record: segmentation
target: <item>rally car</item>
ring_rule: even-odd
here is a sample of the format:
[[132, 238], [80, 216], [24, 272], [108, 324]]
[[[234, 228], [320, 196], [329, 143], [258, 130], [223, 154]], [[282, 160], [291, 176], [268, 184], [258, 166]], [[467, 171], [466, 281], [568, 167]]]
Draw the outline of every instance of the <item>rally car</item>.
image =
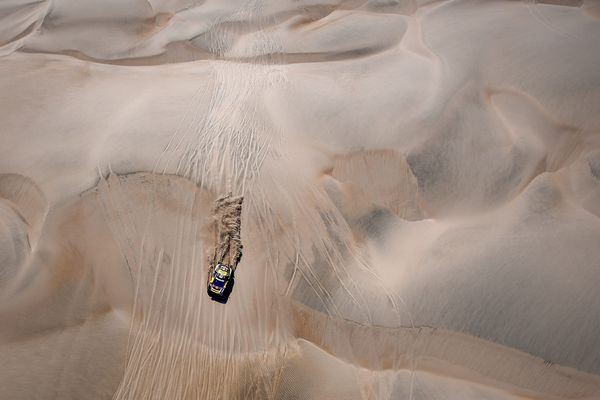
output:
[[231, 290], [233, 283], [233, 269], [229, 266], [219, 263], [217, 263], [214, 267], [209, 270], [208, 282], [207, 287], [207, 292], [210, 297], [217, 300], [226, 300]]

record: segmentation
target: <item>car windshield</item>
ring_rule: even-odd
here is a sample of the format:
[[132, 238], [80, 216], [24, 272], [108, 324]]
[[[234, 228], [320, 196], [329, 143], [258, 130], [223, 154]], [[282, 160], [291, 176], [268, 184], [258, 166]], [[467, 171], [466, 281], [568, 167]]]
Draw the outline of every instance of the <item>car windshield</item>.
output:
[[214, 279], [212, 283], [213, 285], [214, 286], [219, 287], [223, 287], [224, 283], [224, 282], [218, 279]]

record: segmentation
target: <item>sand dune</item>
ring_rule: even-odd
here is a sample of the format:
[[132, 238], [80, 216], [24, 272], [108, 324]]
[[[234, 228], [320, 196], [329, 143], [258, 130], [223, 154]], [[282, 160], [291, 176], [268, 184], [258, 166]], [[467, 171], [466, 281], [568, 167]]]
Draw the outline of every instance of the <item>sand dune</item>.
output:
[[[592, 1], [343, 1], [339, 0], [259, 1], [127, 0], [43, 1], [9, 0], [0, 4], [0, 394], [0, 399], [494, 399], [600, 399], [600, 66], [598, 5]], [[214, 303], [206, 294], [207, 259], [214, 251], [216, 232], [211, 212], [215, 199], [227, 192], [244, 196], [242, 215], [243, 258], [237, 270], [235, 287], [227, 304]]]

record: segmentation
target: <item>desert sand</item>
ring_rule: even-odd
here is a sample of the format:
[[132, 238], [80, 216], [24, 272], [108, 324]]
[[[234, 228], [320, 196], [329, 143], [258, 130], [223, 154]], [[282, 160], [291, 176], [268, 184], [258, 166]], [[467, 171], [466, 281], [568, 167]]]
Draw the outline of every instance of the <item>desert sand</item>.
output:
[[[0, 6], [0, 400], [59, 399], [365, 399], [448, 400], [600, 399], [600, 3], [595, 1], [255, 0], [5, 0]], [[244, 197], [241, 238], [245, 250], [228, 303], [215, 303], [205, 294], [208, 260], [215, 248], [214, 200], [226, 193]]]

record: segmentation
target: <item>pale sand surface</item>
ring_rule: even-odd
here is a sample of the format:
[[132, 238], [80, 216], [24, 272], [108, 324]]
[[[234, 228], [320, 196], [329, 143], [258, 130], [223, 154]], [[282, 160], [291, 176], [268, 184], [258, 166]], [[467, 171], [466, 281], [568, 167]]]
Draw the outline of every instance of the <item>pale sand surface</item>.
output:
[[[9, 0], [0, 5], [0, 399], [407, 399], [422, 400], [595, 399], [600, 397], [600, 10], [595, 1], [269, 1], [115, 0], [43, 1]], [[206, 272], [216, 237], [211, 211], [215, 199], [228, 191], [245, 196], [242, 217], [244, 254], [228, 304], [213, 303], [206, 294]]]

